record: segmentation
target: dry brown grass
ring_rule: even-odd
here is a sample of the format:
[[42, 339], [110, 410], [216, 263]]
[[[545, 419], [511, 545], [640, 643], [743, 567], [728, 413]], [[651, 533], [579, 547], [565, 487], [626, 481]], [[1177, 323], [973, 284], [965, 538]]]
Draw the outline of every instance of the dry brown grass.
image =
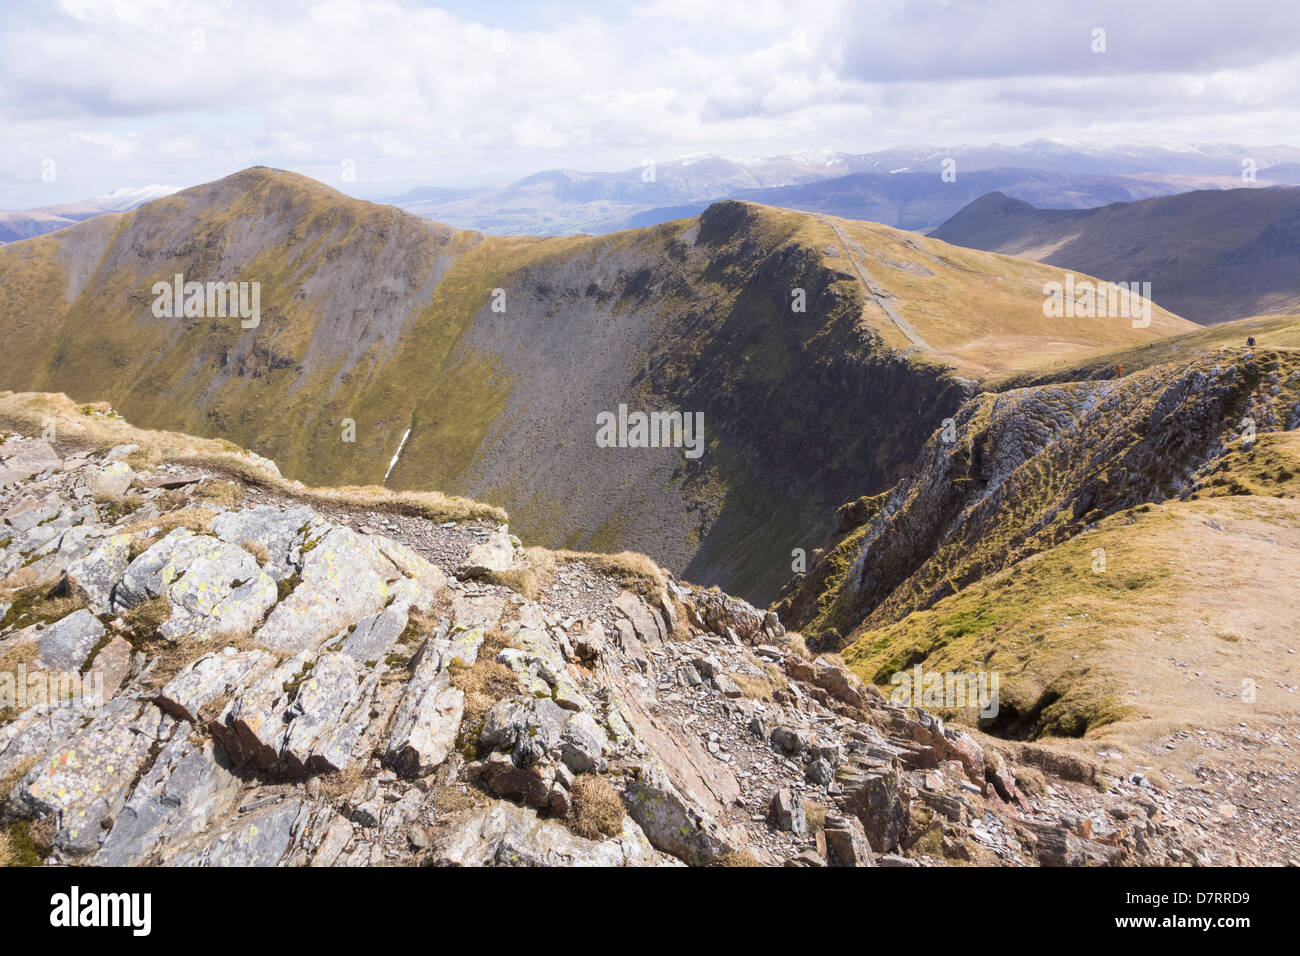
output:
[[141, 495], [129, 494], [117, 499], [100, 496], [95, 497], [101, 518], [109, 524], [114, 524], [124, 519], [145, 505], [145, 500]]
[[463, 787], [452, 785], [437, 785], [432, 792], [432, 800], [434, 807], [442, 813], [447, 815], [485, 805], [489, 799], [480, 791], [471, 787]]
[[559, 562], [580, 562], [595, 571], [605, 574], [627, 587], [635, 589], [639, 586], [648, 586], [650, 596], [657, 600], [659, 594], [667, 585], [668, 573], [647, 556], [636, 552], [626, 551], [610, 554], [564, 550], [554, 550], [532, 547], [525, 550], [530, 564], [540, 575], [550, 576]]
[[490, 571], [482, 576], [482, 580], [495, 585], [507, 587], [530, 601], [537, 601], [540, 596], [543, 585], [542, 575], [533, 566], [505, 571]]
[[9, 834], [6, 830], [0, 830], [0, 868], [11, 867], [17, 865], [17, 854]]
[[734, 672], [727, 674], [739, 687], [746, 697], [751, 699], [766, 700], [771, 699], [774, 687], [766, 678], [759, 676]]
[[319, 786], [319, 792], [322, 798], [333, 801], [341, 801], [356, 790], [366, 779], [362, 764], [354, 762], [341, 771], [332, 773], [323, 774], [315, 778]]
[[204, 479], [195, 486], [194, 494], [216, 505], [228, 508], [237, 508], [243, 500], [244, 492], [242, 485], [233, 481], [221, 479]]
[[463, 692], [465, 699], [461, 726], [476, 734], [488, 710], [499, 701], [522, 693], [523, 689], [515, 673], [495, 658], [502, 649], [517, 646], [514, 640], [498, 627], [486, 632], [475, 663], [469, 667], [456, 659], [449, 667], [452, 684]]
[[177, 528], [184, 528], [196, 533], [207, 533], [212, 520], [217, 516], [217, 512], [207, 506], [196, 506], [166, 513], [155, 517], [135, 521], [122, 528], [120, 533], [136, 535], [156, 529], [159, 533], [158, 537], [164, 536]]
[[[19, 628], [39, 623], [48, 625], [86, 606], [84, 600], [73, 595], [57, 593], [61, 587], [57, 584], [52, 586], [11, 589], [0, 593], [0, 600], [8, 601], [12, 605], [4, 618], [4, 625]], [[5, 653], [23, 653], [16, 647]]]
[[245, 538], [240, 544], [240, 547], [255, 558], [259, 566], [265, 567], [269, 559], [269, 555], [265, 547], [259, 543]]
[[133, 634], [127, 634], [127, 639], [134, 648], [143, 650], [153, 658], [153, 664], [148, 676], [148, 682], [153, 688], [160, 689], [177, 674], [204, 654], [234, 642], [223, 640], [218, 642], [187, 636], [173, 643], [148, 638], [139, 639]]
[[759, 867], [763, 865], [755, 858], [751, 852], [745, 849], [728, 851], [710, 865], [720, 867]]
[[576, 778], [572, 790], [572, 803], [566, 823], [574, 833], [591, 840], [598, 840], [619, 834], [622, 830], [624, 811], [622, 802], [617, 792], [605, 777], [584, 773]]
[[812, 660], [815, 655], [811, 654], [809, 650], [805, 639], [801, 633], [792, 631], [788, 631], [785, 635], [785, 641], [793, 652], [806, 660]]
[[417, 516], [434, 522], [482, 520], [506, 523], [509, 517], [503, 509], [468, 499], [433, 491], [395, 491], [379, 486], [346, 486], [326, 488], [312, 487], [286, 479], [244, 455], [223, 452], [216, 454], [181, 455], [171, 459], [174, 463], [221, 473], [250, 485], [262, 487], [292, 499], [329, 505], [350, 510], [360, 510]]
[[1017, 787], [1026, 793], [1033, 796], [1046, 796], [1048, 792], [1046, 778], [1043, 772], [1038, 768], [1018, 765], [1015, 769], [1015, 778]]
[[806, 799], [802, 801], [809, 832], [814, 833], [824, 829], [827, 812], [827, 808], [818, 803]]
[[123, 615], [123, 621], [129, 633], [128, 640], [135, 646], [146, 644], [153, 640], [162, 624], [169, 619], [171, 612], [171, 605], [165, 596], [160, 595], [149, 599], [128, 609]]
[[0, 392], [0, 423], [28, 435], [41, 435], [49, 422], [55, 427], [55, 441], [97, 450], [105, 450], [118, 445], [135, 444], [141, 447], [127, 459], [133, 468], [153, 467], [173, 456], [200, 453], [219, 454], [237, 452], [238, 447], [229, 442], [196, 438], [185, 434], [136, 428], [115, 414], [107, 403], [78, 404], [63, 393]]

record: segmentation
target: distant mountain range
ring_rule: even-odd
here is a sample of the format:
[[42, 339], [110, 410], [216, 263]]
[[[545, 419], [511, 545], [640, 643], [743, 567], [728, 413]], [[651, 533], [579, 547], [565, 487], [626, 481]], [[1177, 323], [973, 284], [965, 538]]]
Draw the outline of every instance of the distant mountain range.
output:
[[[1230, 144], [1204, 144], [1179, 148], [1156, 146], [1099, 146], [1064, 140], [1038, 140], [1015, 146], [903, 146], [865, 154], [812, 150], [765, 158], [698, 155], [614, 172], [544, 171], [497, 189], [451, 190], [427, 186], [387, 200], [390, 204], [449, 225], [495, 234], [562, 235], [583, 232], [597, 234], [697, 215], [714, 200], [732, 198], [921, 230], [936, 227], [970, 201], [994, 189], [1046, 208], [1086, 208], [1117, 201], [1132, 201], [1199, 188], [1230, 188], [1242, 184], [1243, 161], [1253, 161], [1261, 184], [1300, 183], [1300, 149], [1287, 146], [1253, 147]], [[941, 177], [948, 159], [956, 181]]]
[[131, 210], [144, 203], [179, 191], [182, 187], [166, 185], [152, 185], [136, 188], [121, 188], [104, 195], [74, 203], [54, 205], [23, 211], [0, 211], [0, 243], [16, 241], [47, 233], [104, 213]]
[[1264, 314], [1284, 314], [1300, 311], [1300, 187], [1277, 187], [1195, 191], [1176, 195], [1081, 210], [1041, 209], [997, 191], [975, 201], [930, 234], [948, 243], [1027, 258], [1111, 280], [1151, 282], [1152, 300], [1184, 317], [1205, 324]]
[[[728, 157], [698, 153], [616, 171], [545, 170], [500, 187], [456, 188], [433, 185], [416, 187], [382, 201], [452, 227], [497, 235], [547, 235], [600, 234], [696, 216], [718, 199], [734, 199], [880, 223], [923, 232], [935, 228], [978, 197], [996, 191], [1041, 208], [1081, 209], [1202, 189], [1234, 188], [1242, 184], [1243, 161], [1253, 162], [1259, 185], [1300, 185], [1300, 148], [1282, 145], [1262, 147], [1214, 143], [1176, 147], [1116, 144], [1100, 145], [1061, 139], [1040, 139], [1018, 145], [900, 146], [864, 154], [815, 149], [768, 157]], [[33, 237], [106, 212], [122, 211], [178, 190], [170, 185], [123, 189], [82, 202], [0, 214], [0, 243]]]

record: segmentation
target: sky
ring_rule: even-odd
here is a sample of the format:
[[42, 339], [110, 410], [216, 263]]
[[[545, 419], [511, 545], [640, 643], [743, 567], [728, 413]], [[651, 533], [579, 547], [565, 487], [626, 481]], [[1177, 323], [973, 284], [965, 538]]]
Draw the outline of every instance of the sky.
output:
[[619, 170], [689, 154], [770, 155], [817, 147], [862, 153], [895, 145], [1016, 143], [1049, 135], [1097, 142], [1300, 144], [1300, 4], [1286, 2], [1025, 0], [848, 2], [844, 0], [664, 0], [582, 3], [241, 0], [0, 0], [0, 209], [31, 208], [149, 184], [195, 185], [258, 164], [294, 170], [367, 199], [391, 196], [415, 186], [497, 185], [543, 169]]

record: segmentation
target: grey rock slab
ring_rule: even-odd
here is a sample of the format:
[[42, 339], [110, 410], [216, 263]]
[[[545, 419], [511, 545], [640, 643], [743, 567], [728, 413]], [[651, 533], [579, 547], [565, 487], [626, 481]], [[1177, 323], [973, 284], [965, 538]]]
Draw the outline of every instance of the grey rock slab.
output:
[[303, 654], [290, 659], [254, 681], [228, 704], [211, 729], [236, 764], [240, 766], [250, 765], [262, 769], [267, 769], [277, 764], [285, 731], [286, 715], [290, 701], [286, 687], [303, 674], [308, 658]]
[[514, 698], [498, 702], [489, 709], [479, 736], [479, 746], [483, 748], [510, 752], [516, 766], [529, 766], [559, 746], [570, 713], [548, 697], [536, 698]]
[[624, 802], [629, 813], [655, 848], [694, 866], [709, 865], [734, 849], [713, 819], [693, 806], [671, 783], [665, 769], [652, 759], [644, 764], [637, 779], [629, 784], [624, 795]]
[[801, 800], [788, 788], [780, 788], [774, 793], [769, 807], [768, 818], [772, 825], [781, 830], [789, 831], [801, 838], [807, 835], [807, 827], [805, 811]]
[[288, 597], [276, 605], [253, 639], [262, 646], [279, 653], [293, 653], [318, 647], [329, 638], [368, 615], [378, 613], [386, 606], [391, 595], [389, 586], [372, 561], [373, 552], [364, 546], [356, 533], [347, 528], [332, 526], [322, 537], [307, 540], [302, 566], [301, 582]]
[[578, 712], [568, 717], [561, 735], [560, 745], [561, 759], [574, 773], [593, 773], [603, 771], [607, 764], [605, 755], [609, 748], [609, 740], [604, 730], [588, 712]]
[[525, 566], [526, 562], [518, 539], [504, 530], [491, 532], [486, 539], [470, 549], [464, 562], [457, 570], [457, 576], [463, 579], [469, 579], [516, 569]]
[[6, 511], [0, 518], [4, 523], [17, 532], [25, 532], [57, 517], [62, 508], [62, 501], [57, 493], [52, 492], [40, 499], [19, 504]]
[[455, 659], [468, 666], [474, 665], [484, 636], [482, 628], [449, 631], [443, 636], [430, 637], [420, 653], [402, 699], [393, 718], [391, 733], [385, 759], [387, 764], [406, 776], [419, 776], [431, 771], [446, 759], [454, 745], [463, 713], [464, 701], [463, 693], [452, 685], [448, 668]]
[[825, 822], [824, 833], [827, 850], [827, 861], [830, 866], [843, 867], [876, 867], [876, 860], [861, 822], [852, 816], [828, 815]]
[[341, 815], [336, 815], [327, 827], [318, 847], [309, 865], [313, 867], [324, 867], [333, 866], [353, 837], [356, 828]]
[[96, 614], [109, 613], [112, 609], [113, 590], [124, 575], [130, 563], [131, 536], [123, 534], [113, 534], [101, 542], [88, 554], [72, 562], [65, 572], [71, 592], [85, 601]]
[[39, 634], [39, 661], [46, 669], [77, 673], [105, 634], [105, 626], [87, 609], [80, 609], [44, 628]]
[[406, 628], [409, 619], [408, 606], [396, 601], [382, 612], [362, 618], [351, 631], [339, 649], [358, 663], [383, 661]]
[[329, 525], [316, 512], [305, 506], [284, 506], [262, 505], [251, 508], [226, 512], [217, 516], [211, 524], [211, 530], [219, 539], [238, 546], [247, 540], [259, 545], [267, 551], [266, 571], [276, 580], [283, 580], [298, 570], [301, 561], [300, 548], [304, 538], [320, 536]]
[[406, 545], [384, 536], [372, 536], [370, 540], [382, 555], [404, 576], [411, 579], [420, 589], [413, 602], [425, 609], [431, 606], [433, 599], [446, 587], [447, 577], [444, 572]]
[[262, 650], [238, 651], [231, 646], [220, 651], [203, 655], [180, 672], [155, 696], [155, 703], [178, 719], [196, 723], [203, 708], [210, 703], [230, 695], [255, 680], [274, 666], [276, 662], [274, 656]]
[[111, 448], [105, 455], [105, 460], [111, 462], [126, 458], [140, 450], [138, 444], [123, 444]]
[[172, 606], [171, 615], [159, 630], [168, 639], [191, 635], [222, 640], [247, 636], [277, 599], [276, 585], [246, 550], [208, 535], [198, 535], [186, 529], [176, 529], [132, 561], [112, 594], [115, 608], [129, 608], [156, 596], [165, 596]]
[[591, 710], [591, 705], [578, 683], [570, 673], [568, 663], [565, 659], [558, 644], [543, 626], [525, 626], [519, 628], [513, 636], [518, 647], [501, 649], [497, 659], [511, 668], [529, 693], [548, 695], [562, 706], [571, 710]]
[[449, 826], [439, 829], [428, 852], [430, 861], [443, 866], [649, 866], [678, 865], [677, 861], [656, 852], [634, 822], [626, 818], [620, 835], [601, 841], [587, 840], [574, 834], [558, 821], [539, 818], [532, 810], [503, 801], [492, 801], [489, 805], [460, 812], [449, 820]]
[[649, 647], [656, 647], [662, 644], [667, 636], [665, 625], [660, 615], [654, 611], [640, 598], [631, 592], [624, 590], [617, 597], [614, 603], [632, 624], [637, 638]]
[[46, 470], [59, 467], [61, 460], [51, 445], [47, 441], [32, 439], [18, 440], [10, 438], [0, 446], [0, 485], [6, 485], [29, 478]]
[[131, 673], [133, 649], [128, 641], [122, 637], [115, 636], [97, 652], [93, 658], [87, 675], [101, 701], [105, 702], [115, 696]]
[[[291, 770], [302, 772], [319, 761], [313, 759], [314, 754], [337, 727], [358, 696], [359, 686], [358, 665], [351, 657], [340, 653], [326, 653], [317, 660], [311, 672], [300, 684], [296, 695], [285, 715], [290, 721], [280, 753]], [[341, 770], [341, 765], [320, 769]]]
[[29, 769], [32, 762], [44, 756], [80, 729], [85, 716], [75, 708], [41, 703], [26, 709], [14, 719], [0, 726], [0, 779], [6, 779], [22, 770]]
[[268, 867], [278, 865], [290, 850], [309, 811], [309, 805], [301, 798], [291, 798], [238, 817], [222, 828], [204, 835], [205, 842], [202, 846], [177, 854], [164, 863], [169, 866], [257, 867]]
[[498, 594], [471, 595], [458, 594], [452, 599], [451, 618], [459, 624], [469, 628], [481, 628], [486, 631], [495, 626], [500, 620], [504, 611], [506, 599], [504, 595]]
[[116, 817], [100, 848], [90, 861], [95, 866], [139, 866], [163, 858], [215, 826], [233, 810], [240, 793], [240, 782], [225, 764], [219, 750], [201, 736], [189, 732], [176, 734], [163, 748]]

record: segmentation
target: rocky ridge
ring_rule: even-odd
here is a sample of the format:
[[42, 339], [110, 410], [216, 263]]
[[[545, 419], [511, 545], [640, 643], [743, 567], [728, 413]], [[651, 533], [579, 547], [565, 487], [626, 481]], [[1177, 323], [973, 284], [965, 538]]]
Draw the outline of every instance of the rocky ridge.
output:
[[0, 447], [0, 672], [73, 673], [101, 684], [103, 701], [22, 702], [0, 709], [0, 829], [16, 861], [102, 865], [844, 865], [1230, 863], [1202, 826], [1144, 780], [1102, 780], [1089, 765], [1025, 744], [1003, 754], [921, 709], [895, 706], [832, 661], [809, 658], [800, 637], [743, 601], [657, 574], [521, 549], [506, 527], [479, 520], [447, 522], [335, 503], [327, 507], [185, 464], [133, 468], [134, 447], [77, 448], [11, 433]]

